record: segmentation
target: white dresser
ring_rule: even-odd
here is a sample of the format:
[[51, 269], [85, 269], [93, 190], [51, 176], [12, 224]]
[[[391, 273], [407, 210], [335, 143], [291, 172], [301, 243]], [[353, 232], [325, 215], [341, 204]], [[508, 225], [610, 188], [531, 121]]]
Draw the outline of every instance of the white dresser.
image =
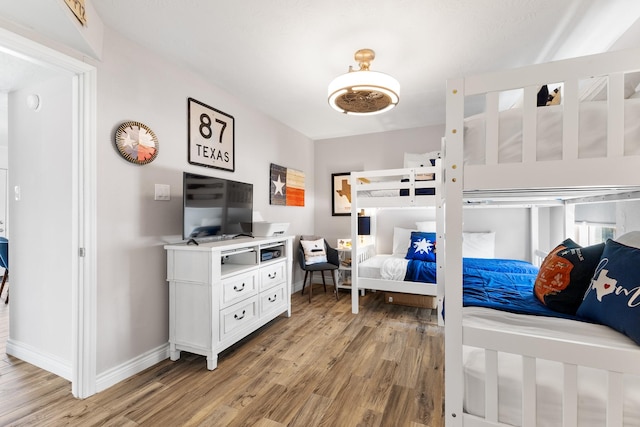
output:
[[219, 353], [283, 313], [289, 318], [291, 313], [292, 247], [293, 235], [277, 237], [243, 238], [190, 245], [182, 244], [166, 245], [167, 257], [167, 278], [170, 289], [170, 325], [169, 339], [171, 360], [179, 359], [181, 350], [206, 356], [208, 370], [216, 369]]

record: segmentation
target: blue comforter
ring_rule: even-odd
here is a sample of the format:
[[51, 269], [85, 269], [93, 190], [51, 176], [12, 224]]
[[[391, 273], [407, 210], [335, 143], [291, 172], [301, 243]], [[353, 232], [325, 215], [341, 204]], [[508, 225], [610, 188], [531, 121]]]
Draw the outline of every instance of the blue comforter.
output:
[[[577, 319], [577, 317], [557, 312], [549, 309], [538, 300], [533, 293], [533, 285], [539, 269], [528, 262], [518, 260], [463, 258], [463, 306], [479, 306], [522, 314], [530, 314]], [[410, 260], [404, 280], [435, 283], [436, 263]]]
[[[538, 268], [527, 262], [518, 260], [506, 259], [463, 258], [463, 274], [481, 274], [485, 271], [530, 274], [537, 275]], [[404, 281], [411, 281], [429, 283], [436, 283], [436, 263], [417, 260], [409, 260]]]

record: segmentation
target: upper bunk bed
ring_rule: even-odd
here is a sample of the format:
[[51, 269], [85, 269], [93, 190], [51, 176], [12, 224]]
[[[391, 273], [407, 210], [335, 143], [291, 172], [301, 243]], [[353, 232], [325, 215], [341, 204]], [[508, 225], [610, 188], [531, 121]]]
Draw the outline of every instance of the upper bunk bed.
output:
[[[446, 299], [445, 337], [445, 417], [447, 426], [548, 425], [637, 425], [640, 421], [640, 346], [632, 338], [605, 325], [572, 319], [534, 316], [494, 311], [479, 307], [463, 307], [462, 211], [467, 203], [497, 203], [516, 200], [560, 200], [567, 202], [592, 199], [621, 200], [637, 199], [640, 186], [640, 112], [635, 77], [640, 69], [640, 49], [588, 56], [481, 75], [452, 79], [447, 82], [447, 113], [443, 154], [444, 249], [438, 253], [444, 268], [438, 282], [444, 284]], [[537, 98], [541, 86], [560, 83], [562, 100], [560, 105], [538, 107]], [[603, 100], [584, 101], [582, 81], [605, 81]], [[523, 93], [519, 107], [505, 110], [499, 107], [501, 94], [513, 90]], [[584, 297], [585, 302], [594, 298], [601, 269], [594, 272]], [[607, 242], [600, 263], [620, 264], [606, 249], [618, 244]], [[630, 284], [623, 289], [618, 282], [614, 296], [630, 296], [638, 284]], [[485, 106], [481, 115], [465, 114], [478, 98]], [[640, 250], [625, 243], [625, 254]], [[518, 124], [515, 133], [509, 133], [514, 116]], [[515, 156], [510, 155], [509, 139], [515, 143]], [[549, 155], [544, 144], [553, 147]], [[635, 274], [633, 268], [623, 274]]]
[[[452, 175], [464, 163], [464, 190], [466, 199], [483, 190], [507, 191], [527, 194], [547, 189], [563, 189], [637, 187], [640, 181], [636, 175], [627, 173], [640, 164], [640, 126], [637, 122], [640, 112], [640, 97], [634, 89], [638, 84], [638, 60], [627, 51], [617, 51], [604, 54], [534, 65], [522, 69], [449, 80], [447, 84], [446, 165]], [[558, 105], [537, 107], [537, 98], [540, 87], [554, 81], [561, 85], [562, 102]], [[517, 108], [499, 110], [500, 92], [522, 90], [522, 101]], [[592, 101], [580, 101], [582, 83], [598, 84], [604, 78], [607, 85], [599, 91], [607, 91]], [[476, 101], [484, 97], [484, 113], [465, 118], [465, 102], [474, 97]], [[603, 161], [615, 162], [616, 168], [607, 167]]]

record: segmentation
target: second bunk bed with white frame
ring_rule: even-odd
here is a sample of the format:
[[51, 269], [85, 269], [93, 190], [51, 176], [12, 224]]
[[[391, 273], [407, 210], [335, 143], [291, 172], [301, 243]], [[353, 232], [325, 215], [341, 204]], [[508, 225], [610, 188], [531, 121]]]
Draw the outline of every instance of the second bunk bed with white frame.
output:
[[[351, 211], [352, 253], [359, 254], [358, 216], [363, 210], [374, 211], [381, 209], [421, 209], [430, 208], [435, 209], [436, 235], [441, 236], [444, 230], [444, 213], [442, 209], [442, 159], [436, 158], [433, 165], [408, 168], [351, 172]], [[366, 256], [357, 256], [352, 259], [352, 281], [351, 285], [352, 311], [355, 314], [359, 312], [359, 297], [364, 290], [386, 291], [431, 296], [435, 297], [439, 308], [444, 296], [444, 288], [436, 283], [431, 283], [391, 280], [379, 277], [367, 277], [361, 275], [359, 265], [373, 254], [366, 253]]]
[[[640, 409], [640, 397], [625, 396], [625, 382], [630, 381], [637, 385], [640, 381], [640, 348], [620, 333], [620, 346], [598, 344], [569, 333], [556, 335], [536, 332], [532, 329], [502, 324], [500, 319], [484, 324], [471, 323], [463, 308], [462, 273], [462, 228], [464, 200], [490, 194], [493, 201], [503, 196], [530, 198], [558, 197], [559, 193], [571, 197], [582, 197], [586, 194], [611, 194], [603, 197], [609, 200], [636, 198], [640, 187], [640, 156], [625, 146], [625, 111], [629, 115], [623, 94], [625, 73], [640, 71], [640, 50], [614, 52], [535, 65], [519, 69], [448, 80], [447, 85], [446, 127], [443, 158], [444, 166], [443, 200], [445, 245], [438, 253], [438, 261], [443, 267], [442, 281], [446, 298], [445, 341], [445, 418], [447, 426], [561, 425], [565, 426], [600, 425], [610, 426], [637, 425], [638, 419], [626, 419], [626, 413]], [[607, 80], [606, 123], [605, 134], [600, 140], [606, 154], [587, 158], [581, 157], [581, 141], [586, 135], [580, 133], [579, 81], [599, 75]], [[536, 107], [536, 95], [541, 85], [562, 81], [561, 130], [561, 158], [540, 161], [538, 153], [537, 121], [544, 111]], [[521, 89], [523, 93], [521, 161], [500, 163], [500, 125], [499, 92]], [[482, 163], [465, 165], [465, 151], [469, 142], [465, 130], [465, 101], [479, 95], [485, 98], [484, 126], [485, 144]], [[503, 356], [517, 361], [520, 371], [515, 390], [519, 404], [515, 421], [503, 421], [502, 383]], [[554, 421], [544, 420], [546, 389], [541, 389], [539, 377], [545, 362], [559, 366], [558, 382], [559, 418]], [[603, 376], [601, 411], [594, 417], [586, 414], [579, 387], [584, 374], [595, 370]], [[483, 361], [481, 390], [470, 391], [464, 352], [469, 348], [479, 349]], [[470, 413], [467, 400], [473, 392], [482, 394], [482, 413]]]

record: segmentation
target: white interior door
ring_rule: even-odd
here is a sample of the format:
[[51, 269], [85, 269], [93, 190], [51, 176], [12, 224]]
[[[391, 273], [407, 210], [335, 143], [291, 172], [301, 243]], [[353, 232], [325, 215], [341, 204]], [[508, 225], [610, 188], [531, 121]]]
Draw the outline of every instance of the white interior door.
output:
[[[96, 233], [95, 190], [96, 101], [97, 95], [96, 69], [94, 65], [52, 49], [37, 42], [7, 30], [0, 25], [0, 48], [45, 68], [61, 72], [69, 76], [74, 75], [72, 84], [68, 85], [71, 95], [71, 120], [72, 162], [70, 166], [72, 195], [67, 199], [67, 205], [71, 205], [72, 214], [71, 223], [77, 225], [69, 232], [72, 249], [66, 252], [72, 254], [69, 292], [55, 296], [70, 306], [63, 310], [54, 305], [64, 316], [71, 312], [70, 339], [71, 356], [70, 375], [73, 395], [82, 399], [95, 393], [96, 385], [96, 286], [97, 282], [95, 240]], [[13, 350], [20, 353], [21, 359], [55, 373], [67, 373], [69, 365], [65, 359], [63, 364], [58, 359], [42, 356], [54, 353], [40, 346], [16, 345]], [[33, 319], [49, 319], [40, 312], [30, 317], [33, 303], [25, 297], [23, 307], [13, 303], [10, 313], [12, 325], [29, 325]], [[11, 187], [11, 209], [16, 203], [12, 184], [2, 184], [2, 192], [6, 195]], [[56, 344], [55, 337], [40, 335], [35, 338]], [[12, 246], [24, 240], [13, 222], [13, 234], [21, 236]], [[29, 322], [14, 322], [15, 316], [21, 316], [29, 318]], [[20, 167], [12, 166], [12, 182]], [[4, 205], [3, 212], [7, 212], [6, 197], [0, 197]], [[5, 226], [9, 220], [9, 214], [5, 214]], [[30, 182], [28, 175], [22, 182]], [[59, 120], [50, 122], [59, 125]], [[26, 199], [21, 197], [23, 206]], [[23, 342], [16, 340], [19, 345]]]

